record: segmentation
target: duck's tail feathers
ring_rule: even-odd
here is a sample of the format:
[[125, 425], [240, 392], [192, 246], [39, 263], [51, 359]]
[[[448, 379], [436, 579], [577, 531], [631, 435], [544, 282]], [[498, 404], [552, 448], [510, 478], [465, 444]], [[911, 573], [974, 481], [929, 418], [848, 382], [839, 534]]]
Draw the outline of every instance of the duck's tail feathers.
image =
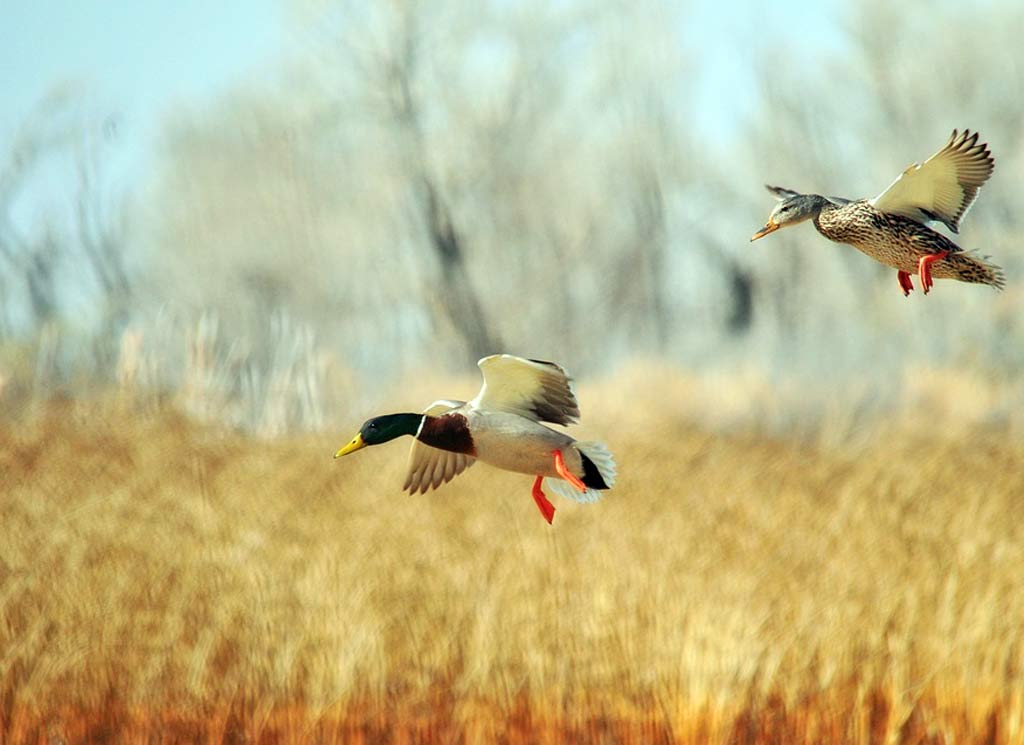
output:
[[573, 501], [584, 503], [596, 502], [603, 496], [602, 492], [613, 487], [616, 476], [615, 460], [605, 444], [596, 442], [577, 442], [573, 444], [581, 456], [584, 470], [582, 480], [588, 490], [581, 492], [562, 478], [548, 477], [544, 479], [544, 486], [553, 493]]
[[1001, 267], [991, 262], [991, 257], [981, 254], [976, 250], [958, 252], [948, 255], [951, 261], [960, 281], [990, 285], [998, 290], [1004, 290], [1006, 281], [1004, 272]]

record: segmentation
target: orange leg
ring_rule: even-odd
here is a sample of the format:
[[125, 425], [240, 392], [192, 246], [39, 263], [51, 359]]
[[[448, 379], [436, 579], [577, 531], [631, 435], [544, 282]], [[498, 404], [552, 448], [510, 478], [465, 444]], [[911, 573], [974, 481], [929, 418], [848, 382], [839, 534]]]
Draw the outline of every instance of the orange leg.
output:
[[944, 258], [949, 254], [949, 250], [925, 256], [919, 260], [919, 266], [918, 270], [922, 285], [923, 292], [927, 294], [933, 285], [933, 280], [931, 274], [931, 264]]
[[554, 450], [553, 455], [556, 472], [565, 480], [574, 486], [581, 492], [586, 492], [588, 487], [577, 477], [569, 471], [564, 462], [563, 456], [561, 450]]
[[909, 296], [909, 294], [914, 288], [910, 275], [906, 272], [898, 271], [898, 279], [899, 285], [905, 296]]
[[538, 507], [546, 521], [551, 524], [553, 520], [555, 509], [552, 503], [548, 500], [541, 487], [543, 478], [542, 476], [537, 476], [533, 486], [532, 495]]

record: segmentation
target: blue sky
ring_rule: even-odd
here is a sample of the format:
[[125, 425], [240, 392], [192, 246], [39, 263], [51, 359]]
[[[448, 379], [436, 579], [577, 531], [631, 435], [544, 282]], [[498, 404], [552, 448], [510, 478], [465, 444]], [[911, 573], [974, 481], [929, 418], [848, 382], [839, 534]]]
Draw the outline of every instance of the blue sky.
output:
[[[211, 98], [241, 81], [272, 73], [285, 48], [285, 5], [275, 0], [247, 0], [246, 4], [180, 0], [174, 3], [56, 0], [5, 0], [0, 22], [0, 160], [8, 156], [7, 144], [41, 100], [57, 86], [67, 85], [77, 94], [75, 112], [87, 125], [102, 122], [111, 144], [104, 156], [104, 176], [117, 193], [136, 189], [145, 168], [152, 162], [163, 117], [180, 103]], [[40, 216], [68, 211], [73, 189], [67, 184], [70, 175], [66, 159], [50, 159], [35, 167], [12, 207], [13, 221], [28, 231]]]
[[69, 80], [100, 101], [121, 112], [127, 123], [147, 126], [176, 100], [210, 95], [234, 81], [255, 74], [282, 51], [282, 13], [276, 0], [250, 0], [243, 4], [182, 0], [172, 3], [54, 0], [35, 2], [7, 0], [0, 17], [0, 68], [3, 96], [0, 106], [0, 133], [8, 135], [53, 84]]
[[[244, 3], [179, 0], [173, 3], [57, 0], [6, 0], [0, 16], [0, 142], [7, 142], [32, 109], [55, 84], [69, 83], [81, 93], [89, 116], [114, 116], [119, 151], [113, 168], [124, 178], [135, 176], [153, 154], [153, 144], [164, 115], [180, 104], [213, 98], [235, 84], [273, 74], [278, 63], [301, 36], [294, 34], [287, 0], [248, 0]], [[699, 104], [693, 112], [697, 126], [714, 135], [743, 112], [753, 93], [749, 78], [756, 51], [778, 47], [788, 56], [813, 58], [840, 39], [835, 2], [807, 4], [793, 0], [725, 2], [694, 0], [684, 18], [683, 36], [695, 53]]]

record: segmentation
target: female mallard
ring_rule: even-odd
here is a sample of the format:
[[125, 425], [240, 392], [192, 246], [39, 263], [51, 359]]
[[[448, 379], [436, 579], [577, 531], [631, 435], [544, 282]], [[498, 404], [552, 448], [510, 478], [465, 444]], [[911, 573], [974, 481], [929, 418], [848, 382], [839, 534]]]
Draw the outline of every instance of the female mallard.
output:
[[616, 466], [605, 444], [579, 441], [540, 422], [565, 425], [577, 422], [580, 412], [569, 378], [564, 369], [554, 363], [505, 355], [491, 355], [478, 361], [484, 380], [481, 390], [471, 402], [440, 400], [431, 404], [422, 414], [398, 413], [368, 419], [350, 443], [337, 451], [335, 459], [370, 445], [382, 444], [405, 434], [416, 438], [410, 450], [408, 473], [403, 490], [423, 493], [451, 480], [478, 459], [502, 469], [536, 476], [531, 495], [548, 523], [552, 523], [555, 509], [542, 490], [542, 482], [554, 493], [581, 502], [594, 502], [602, 496], [599, 492], [613, 487]]
[[1002, 290], [1005, 280], [1001, 269], [977, 254], [964, 252], [959, 246], [927, 225], [928, 221], [940, 221], [957, 234], [960, 221], [993, 171], [994, 161], [986, 143], [978, 144], [978, 134], [966, 130], [961, 134], [954, 130], [947, 144], [923, 164], [912, 164], [884, 191], [874, 199], [854, 201], [811, 194], [802, 194], [783, 188], [767, 186], [780, 200], [764, 227], [750, 239], [756, 240], [778, 229], [810, 219], [821, 234], [833, 241], [849, 244], [882, 263], [897, 269], [899, 285], [905, 296], [914, 288], [910, 274], [917, 270], [925, 295], [933, 285], [932, 277], [987, 284]]

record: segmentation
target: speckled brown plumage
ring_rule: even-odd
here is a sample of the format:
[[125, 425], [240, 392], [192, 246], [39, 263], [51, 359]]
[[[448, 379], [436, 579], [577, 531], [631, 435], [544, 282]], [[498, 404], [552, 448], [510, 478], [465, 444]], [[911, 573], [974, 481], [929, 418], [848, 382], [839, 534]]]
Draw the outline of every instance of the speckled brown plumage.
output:
[[986, 143], [980, 142], [977, 132], [953, 130], [947, 144], [923, 163], [910, 165], [877, 198], [856, 201], [803, 193], [776, 186], [766, 186], [779, 201], [764, 227], [750, 239], [757, 240], [781, 228], [811, 219], [820, 233], [831, 240], [849, 244], [883, 264], [897, 269], [899, 287], [906, 296], [914, 289], [911, 274], [918, 273], [924, 294], [928, 293], [935, 277], [989, 285], [1002, 290], [1006, 280], [1001, 269], [975, 251], [966, 252], [950, 239], [929, 227], [928, 222], [940, 222], [956, 233], [961, 221], [994, 169], [994, 160]]
[[831, 240], [852, 245], [863, 253], [886, 265], [911, 274], [917, 271], [919, 260], [924, 256], [949, 251], [949, 255], [932, 264], [931, 274], [936, 278], [954, 279], [966, 282], [984, 284], [1003, 289], [1006, 280], [1000, 268], [973, 252], [966, 252], [950, 239], [917, 221], [898, 215], [881, 212], [864, 200], [839, 205], [826, 199], [818, 214], [813, 220], [815, 226], [822, 235]]

